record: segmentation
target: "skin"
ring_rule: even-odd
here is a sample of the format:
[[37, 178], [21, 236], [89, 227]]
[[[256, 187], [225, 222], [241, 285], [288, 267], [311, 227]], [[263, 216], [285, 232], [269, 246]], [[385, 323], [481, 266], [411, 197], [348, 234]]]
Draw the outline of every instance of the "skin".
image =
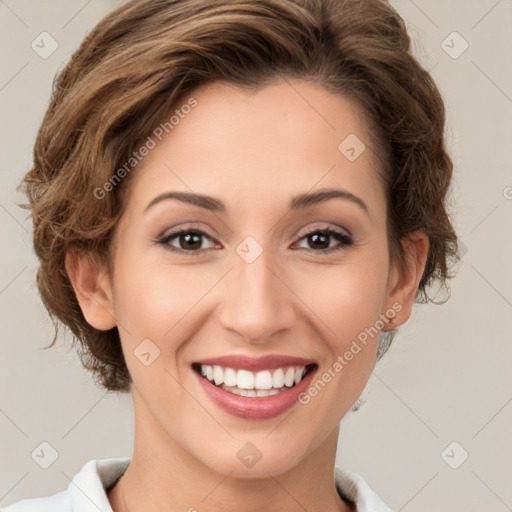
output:
[[[223, 510], [268, 511], [344, 511], [352, 509], [338, 496], [333, 481], [339, 422], [359, 397], [373, 369], [379, 336], [373, 338], [306, 406], [298, 403], [274, 419], [252, 420], [235, 417], [218, 408], [204, 392], [190, 363], [204, 358], [238, 353], [255, 357], [274, 353], [316, 360], [320, 376], [343, 354], [361, 331], [373, 325], [396, 303], [402, 308], [384, 330], [403, 324], [409, 317], [427, 255], [428, 241], [424, 233], [414, 233], [406, 247], [406, 266], [390, 261], [386, 231], [386, 200], [368, 130], [356, 105], [346, 98], [332, 94], [310, 82], [280, 80], [252, 94], [219, 82], [193, 92], [199, 104], [149, 154], [132, 176], [125, 212], [115, 233], [112, 277], [87, 254], [68, 256], [66, 265], [86, 320], [99, 330], [119, 326], [123, 350], [133, 382], [132, 390], [135, 415], [135, 447], [131, 465], [108, 495], [114, 511], [186, 511], [193, 507], [202, 512]], [[327, 188], [342, 188], [364, 201], [369, 212], [348, 199], [335, 198], [300, 210], [288, 210], [292, 196]], [[213, 212], [172, 199], [159, 202], [144, 212], [149, 203], [164, 191], [193, 192], [212, 196], [226, 203], [226, 212]], [[173, 253], [168, 246], [191, 247], [179, 236], [165, 246], [154, 241], [176, 227], [205, 231], [198, 253]], [[318, 249], [341, 244], [332, 236], [317, 244], [305, 234], [328, 227], [352, 236], [352, 244], [326, 254]], [[337, 148], [349, 134], [356, 134], [368, 148], [352, 163]], [[149, 338], [160, 350], [160, 356], [148, 367], [132, 354], [142, 340]], [[263, 253], [250, 265], [236, 253], [236, 248], [249, 235], [262, 247]], [[263, 456], [251, 469], [240, 462], [236, 453], [250, 441]]]

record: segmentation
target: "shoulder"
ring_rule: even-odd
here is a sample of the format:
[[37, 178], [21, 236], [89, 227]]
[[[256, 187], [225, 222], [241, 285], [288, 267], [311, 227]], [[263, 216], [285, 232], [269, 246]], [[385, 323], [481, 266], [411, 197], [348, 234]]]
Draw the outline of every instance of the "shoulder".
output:
[[24, 499], [6, 507], [0, 509], [0, 512], [68, 512], [72, 510], [68, 491], [63, 491], [50, 496], [30, 499]]
[[112, 458], [110, 459], [97, 459], [87, 462], [73, 478], [66, 490], [49, 496], [28, 499], [24, 499], [6, 507], [0, 509], [0, 512], [86, 512], [90, 510], [96, 512], [112, 512], [107, 496], [106, 490], [120, 478], [128, 466], [130, 459], [126, 458]]
[[335, 480], [338, 491], [342, 497], [347, 499], [355, 504], [355, 510], [358, 512], [393, 512], [375, 492], [370, 487], [364, 479], [359, 475], [353, 472], [336, 467], [335, 470]]

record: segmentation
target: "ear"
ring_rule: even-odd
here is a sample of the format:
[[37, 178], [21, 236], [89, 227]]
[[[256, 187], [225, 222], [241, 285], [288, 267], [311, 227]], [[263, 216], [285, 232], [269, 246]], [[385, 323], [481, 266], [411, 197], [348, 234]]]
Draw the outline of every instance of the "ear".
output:
[[406, 322], [410, 316], [412, 311], [412, 307], [418, 290], [419, 284], [424, 272], [428, 256], [429, 242], [427, 235], [420, 231], [416, 231], [409, 235], [402, 241], [402, 245], [404, 256], [403, 266], [397, 261], [392, 263], [388, 283], [388, 292], [385, 305], [387, 307], [387, 311], [391, 310], [395, 312], [395, 316], [388, 322], [382, 330], [387, 331], [393, 329]]
[[66, 254], [65, 267], [81, 308], [83, 314], [87, 322], [93, 327], [100, 330], [109, 330], [117, 325], [114, 314], [111, 283], [108, 275], [98, 258], [89, 253], [81, 251], [73, 251]]

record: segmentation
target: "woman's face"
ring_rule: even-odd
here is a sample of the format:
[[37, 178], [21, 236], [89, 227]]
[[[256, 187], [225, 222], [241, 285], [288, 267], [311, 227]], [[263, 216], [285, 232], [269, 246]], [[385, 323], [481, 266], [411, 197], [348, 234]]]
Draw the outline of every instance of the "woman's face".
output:
[[[400, 310], [394, 291], [400, 278], [389, 260], [386, 230], [386, 202], [370, 135], [354, 104], [311, 83], [281, 81], [252, 94], [218, 82], [193, 93], [197, 106], [181, 110], [181, 117], [168, 134], [151, 150], [133, 174], [126, 210], [115, 235], [114, 272], [110, 286], [112, 314], [120, 332], [124, 354], [132, 378], [136, 420], [136, 447], [165, 452], [165, 447], [213, 470], [242, 477], [258, 477], [281, 474], [334, 442], [340, 420], [358, 398], [374, 366], [379, 337], [374, 330], [389, 329], [383, 315]], [[176, 193], [201, 197], [188, 201], [170, 197]], [[338, 190], [326, 199], [316, 195], [326, 190]]]

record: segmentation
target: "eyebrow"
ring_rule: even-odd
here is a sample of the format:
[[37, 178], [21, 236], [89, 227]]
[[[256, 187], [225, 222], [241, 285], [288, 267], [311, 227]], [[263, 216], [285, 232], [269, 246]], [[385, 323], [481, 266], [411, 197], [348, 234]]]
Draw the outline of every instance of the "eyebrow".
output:
[[[363, 200], [350, 192], [340, 189], [323, 189], [313, 193], [306, 193], [293, 197], [290, 203], [290, 210], [295, 210], [304, 209], [331, 199], [336, 198], [347, 200], [357, 205], [369, 215], [369, 209]], [[165, 192], [155, 197], [147, 206], [144, 211], [145, 212], [155, 205], [165, 200], [172, 199], [197, 206], [212, 212], [226, 212], [226, 207], [222, 201], [211, 196], [193, 193], [183, 192]]]

